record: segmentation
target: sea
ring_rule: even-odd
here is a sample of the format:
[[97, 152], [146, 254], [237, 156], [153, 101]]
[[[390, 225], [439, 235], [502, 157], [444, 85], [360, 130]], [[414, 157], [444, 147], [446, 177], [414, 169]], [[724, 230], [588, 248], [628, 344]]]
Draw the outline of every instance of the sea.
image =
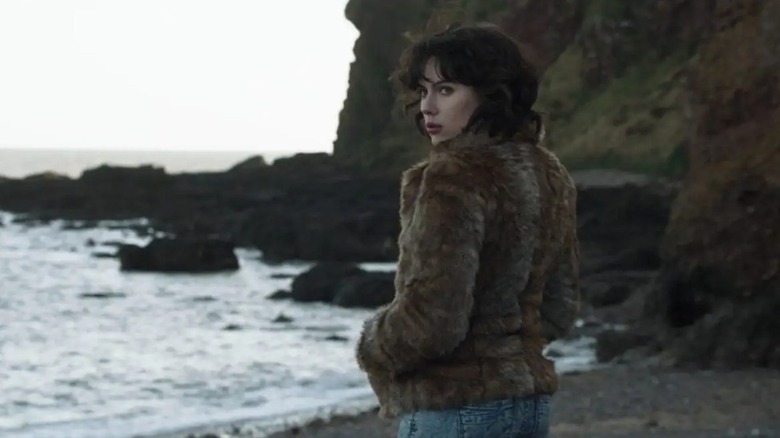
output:
[[84, 170], [97, 167], [103, 164], [132, 167], [149, 164], [165, 168], [168, 173], [197, 172], [215, 172], [228, 170], [232, 166], [253, 156], [261, 155], [270, 163], [276, 159], [294, 154], [294, 152], [260, 150], [256, 151], [218, 150], [147, 150], [115, 149], [51, 149], [29, 148], [0, 148], [0, 177], [18, 178], [46, 172], [51, 172], [75, 178], [79, 177]]
[[[149, 238], [135, 235], [136, 225], [148, 223], [143, 217], [128, 221], [105, 221], [89, 228], [61, 220], [44, 223], [26, 221], [23, 215], [0, 211], [0, 438], [118, 438], [177, 436], [217, 425], [250, 424], [258, 436], [311, 419], [352, 410], [356, 412], [374, 407], [376, 402], [365, 377], [354, 361], [354, 347], [363, 321], [372, 314], [372, 310], [346, 309], [320, 303], [267, 300], [277, 290], [290, 288], [293, 278], [311, 267], [311, 263], [266, 264], [257, 249], [237, 248], [240, 270], [227, 273], [191, 274], [135, 273], [120, 271], [119, 260], [108, 256], [122, 243], [146, 244]], [[553, 343], [559, 373], [595, 367], [594, 340], [590, 337]], [[363, 263], [364, 270], [394, 271], [394, 263]], [[66, 174], [85, 164], [66, 167], [61, 161], [55, 170]], [[180, 162], [170, 168], [194, 170], [197, 165]], [[237, 156], [222, 161], [227, 167], [244, 158]]]

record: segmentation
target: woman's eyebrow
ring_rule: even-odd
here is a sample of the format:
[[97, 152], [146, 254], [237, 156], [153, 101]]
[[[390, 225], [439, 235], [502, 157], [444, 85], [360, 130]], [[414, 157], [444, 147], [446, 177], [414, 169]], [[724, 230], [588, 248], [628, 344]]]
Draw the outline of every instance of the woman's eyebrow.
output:
[[420, 81], [420, 85], [422, 85], [423, 82], [426, 82], [435, 87], [444, 83], [451, 82], [447, 80], [440, 80], [435, 82], [431, 82], [426, 79], [424, 79]]

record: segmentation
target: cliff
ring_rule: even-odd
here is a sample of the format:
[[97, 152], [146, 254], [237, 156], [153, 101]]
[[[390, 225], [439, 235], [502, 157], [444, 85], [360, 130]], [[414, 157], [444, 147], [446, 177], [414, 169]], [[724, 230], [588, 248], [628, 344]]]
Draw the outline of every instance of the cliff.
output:
[[379, 167], [391, 162], [393, 167], [403, 166], [414, 161], [419, 155], [422, 145], [420, 139], [393, 110], [394, 96], [388, 79], [406, 42], [403, 34], [407, 29], [420, 26], [427, 20], [437, 2], [433, 0], [351, 0], [346, 7], [346, 16], [361, 33], [354, 46], [355, 59], [350, 69], [349, 86], [345, 103], [340, 115], [337, 136], [334, 146], [334, 156], [343, 161], [352, 161], [368, 167]]
[[392, 90], [387, 79], [407, 41], [405, 34], [424, 32], [427, 23], [453, 18], [467, 21], [488, 20], [498, 24], [521, 43], [525, 55], [543, 75], [537, 109], [547, 115], [548, 143], [571, 168], [604, 167], [676, 175], [684, 171], [687, 161], [686, 147], [690, 139], [689, 123], [685, 116], [685, 70], [701, 42], [704, 30], [708, 25], [701, 12], [711, 7], [708, 2], [688, 0], [619, 2], [600, 0], [569, 0], [459, 1], [447, 4], [459, 6], [458, 12], [442, 8], [442, 1], [417, 1], [351, 0], [346, 10], [347, 16], [361, 33], [354, 48], [356, 59], [351, 69], [349, 90], [341, 116], [334, 154], [341, 159], [356, 160], [365, 165], [403, 167], [426, 153], [425, 142], [393, 106]]
[[775, 313], [780, 304], [780, 2], [742, 1], [721, 2], [711, 12], [712, 31], [691, 63], [688, 77], [692, 126], [694, 131], [690, 145], [691, 166], [684, 189], [675, 202], [663, 246], [665, 265], [662, 279], [648, 303], [648, 315], [658, 317], [666, 330], [658, 339], [680, 362], [717, 366], [739, 366], [747, 364], [780, 367], [780, 344], [776, 336], [780, 323]]
[[[633, 0], [530, 0], [478, 1], [459, 0], [463, 18], [494, 21], [519, 41], [525, 54], [543, 75], [537, 109], [545, 113], [548, 127], [548, 144], [571, 169], [611, 168], [676, 177], [685, 181], [675, 202], [662, 240], [660, 276], [646, 291], [642, 326], [649, 330], [658, 350], [676, 362], [709, 366], [780, 365], [780, 343], [773, 338], [780, 325], [772, 310], [780, 307], [780, 85], [780, 2], [756, 0]], [[361, 32], [334, 154], [370, 167], [400, 168], [426, 153], [425, 141], [392, 110], [392, 97], [387, 78], [404, 44], [404, 31], [421, 31], [439, 2], [351, 0], [346, 13]]]

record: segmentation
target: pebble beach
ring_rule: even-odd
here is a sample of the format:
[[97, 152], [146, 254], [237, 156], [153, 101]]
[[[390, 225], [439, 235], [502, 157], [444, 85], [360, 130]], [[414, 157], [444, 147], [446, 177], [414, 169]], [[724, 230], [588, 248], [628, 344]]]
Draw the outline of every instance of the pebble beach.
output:
[[[650, 437], [688, 438], [711, 437], [780, 437], [780, 371], [760, 369], [729, 371], [672, 369], [663, 367], [633, 364], [611, 366], [589, 371], [572, 373], [562, 376], [559, 392], [553, 397], [551, 438], [618, 437], [631, 438]], [[353, 415], [338, 415], [300, 425], [291, 425], [285, 430], [272, 434], [272, 438], [304, 437], [309, 438], [387, 438], [396, 436], [398, 420], [378, 419], [375, 409]], [[252, 432], [249, 426], [234, 425], [228, 428], [192, 432], [179, 438], [259, 438], [263, 435]]]

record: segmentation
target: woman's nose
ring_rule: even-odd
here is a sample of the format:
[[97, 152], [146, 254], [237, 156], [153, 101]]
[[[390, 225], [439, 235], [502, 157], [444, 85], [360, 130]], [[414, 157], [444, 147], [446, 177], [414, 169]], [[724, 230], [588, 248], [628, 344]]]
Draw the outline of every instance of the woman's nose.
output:
[[423, 115], [436, 115], [437, 111], [435, 103], [432, 98], [428, 95], [421, 100], [420, 104]]

